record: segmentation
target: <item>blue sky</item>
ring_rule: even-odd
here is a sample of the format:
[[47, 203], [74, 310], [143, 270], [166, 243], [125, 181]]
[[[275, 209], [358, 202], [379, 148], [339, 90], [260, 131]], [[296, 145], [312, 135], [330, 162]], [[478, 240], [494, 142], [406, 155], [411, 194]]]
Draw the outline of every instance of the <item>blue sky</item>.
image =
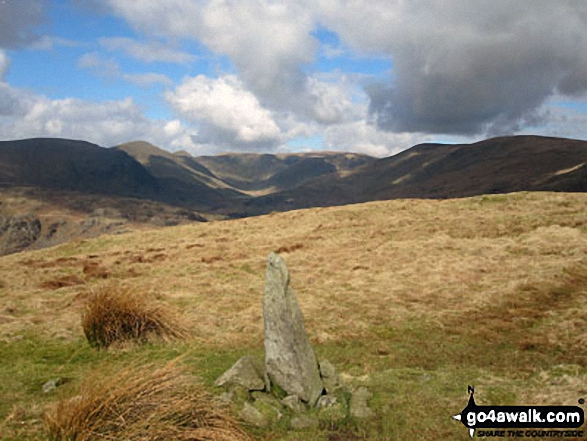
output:
[[587, 139], [587, 5], [570, 0], [553, 3], [540, 0], [459, 2], [454, 0], [409, 3], [398, 0], [376, 0], [369, 2], [330, 0], [273, 2], [268, 0], [144, 0], [140, 2], [124, 0], [1, 0], [0, 5], [0, 140], [42, 136], [84, 139], [106, 147], [141, 138], [169, 150], [187, 150], [196, 155], [228, 151], [265, 151], [330, 150], [357, 151], [378, 156], [393, 154], [420, 142], [469, 142], [496, 135], [537, 134]]

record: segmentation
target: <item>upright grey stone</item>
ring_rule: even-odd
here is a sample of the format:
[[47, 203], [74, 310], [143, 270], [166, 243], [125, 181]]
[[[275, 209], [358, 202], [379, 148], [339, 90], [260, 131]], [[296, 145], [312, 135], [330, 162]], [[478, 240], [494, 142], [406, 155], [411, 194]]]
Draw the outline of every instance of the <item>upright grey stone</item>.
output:
[[284, 260], [274, 252], [269, 254], [267, 268], [267, 276], [265, 288], [263, 305], [265, 338], [265, 358], [266, 370], [270, 380], [291, 395], [296, 395], [302, 400], [313, 406], [323, 392], [323, 385], [320, 375], [316, 357], [305, 330], [303, 317], [294, 293], [289, 285], [290, 279]]

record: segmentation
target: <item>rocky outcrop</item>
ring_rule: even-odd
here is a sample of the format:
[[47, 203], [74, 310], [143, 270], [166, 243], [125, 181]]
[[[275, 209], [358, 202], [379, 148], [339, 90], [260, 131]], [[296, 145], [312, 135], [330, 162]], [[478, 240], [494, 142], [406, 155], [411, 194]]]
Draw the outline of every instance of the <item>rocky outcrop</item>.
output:
[[0, 216], [0, 255], [15, 253], [25, 249], [37, 241], [41, 234], [41, 222], [37, 217], [31, 214], [24, 214], [26, 215], [6, 216]]
[[321, 379], [316, 356], [306, 333], [302, 314], [293, 291], [290, 285], [290, 276], [284, 261], [278, 254], [271, 253], [268, 258], [266, 282], [263, 303], [264, 324], [265, 364], [269, 380], [291, 395], [296, 395], [302, 400], [312, 406], [322, 394], [324, 387]]

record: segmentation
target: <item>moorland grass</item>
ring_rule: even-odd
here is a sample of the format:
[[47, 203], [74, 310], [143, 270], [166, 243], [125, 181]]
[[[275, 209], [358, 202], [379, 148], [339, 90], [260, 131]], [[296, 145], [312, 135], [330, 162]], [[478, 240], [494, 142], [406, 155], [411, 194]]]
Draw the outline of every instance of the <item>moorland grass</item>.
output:
[[86, 307], [82, 315], [82, 326], [87, 339], [91, 345], [101, 348], [107, 348], [113, 344], [131, 341], [136, 342], [145, 342], [152, 338], [171, 339], [182, 339], [188, 336], [189, 332], [180, 314], [166, 304], [155, 300], [149, 293], [137, 292], [130, 285], [110, 284], [101, 287], [93, 292], [87, 301]]
[[250, 439], [228, 412], [213, 400], [211, 395], [200, 386], [180, 367], [172, 362], [160, 368], [153, 365], [132, 365], [116, 372], [101, 369], [91, 375], [82, 383], [78, 395], [62, 399], [45, 413], [45, 420], [50, 436], [57, 440], [75, 440], [80, 441], [117, 439], [151, 441], [172, 439], [180, 441], [245, 441]]
[[[127, 234], [1, 258], [0, 363], [0, 433], [7, 439], [44, 439], [39, 415], [56, 394], [43, 395], [41, 385], [50, 378], [67, 377], [69, 381], [57, 389], [71, 397], [96, 362], [116, 366], [138, 363], [141, 359], [170, 360], [181, 355], [190, 373], [203, 378], [205, 388], [215, 392], [212, 381], [246, 353], [263, 354], [262, 296], [267, 253], [282, 249], [317, 357], [330, 359], [349, 386], [367, 385], [374, 393], [372, 404], [377, 416], [368, 422], [349, 421], [300, 433], [289, 432], [284, 421], [266, 430], [246, 428], [256, 439], [323, 440], [469, 440], [467, 431], [451, 417], [466, 405], [468, 384], [476, 386], [477, 404], [577, 404], [578, 398], [587, 398], [587, 333], [587, 194], [520, 193], [442, 201], [403, 200], [296, 211], [240, 220], [200, 224]], [[130, 284], [136, 292], [155, 292], [190, 319], [198, 341], [150, 343], [115, 351], [95, 351], [85, 342], [79, 320], [89, 291], [117, 281]], [[66, 276], [84, 277], [83, 267], [91, 259], [108, 271], [108, 279], [88, 280], [84, 285], [45, 289], [42, 283]]]

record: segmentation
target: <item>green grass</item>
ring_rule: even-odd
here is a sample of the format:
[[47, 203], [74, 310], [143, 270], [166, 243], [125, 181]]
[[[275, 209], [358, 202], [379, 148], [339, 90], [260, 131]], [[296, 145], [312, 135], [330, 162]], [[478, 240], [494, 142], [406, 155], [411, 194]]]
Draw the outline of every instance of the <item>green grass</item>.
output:
[[[466, 430], [450, 417], [460, 412], [467, 402], [467, 385], [476, 385], [480, 402], [505, 405], [519, 403], [519, 393], [525, 382], [539, 381], [537, 371], [549, 372], [549, 377], [558, 378], [571, 374], [575, 376], [587, 374], [587, 370], [576, 366], [560, 365], [540, 361], [544, 354], [530, 351], [512, 364], [516, 350], [514, 342], [482, 342], [474, 335], [455, 337], [450, 330], [414, 321], [405, 328], [380, 328], [376, 330], [378, 345], [373, 345], [371, 340], [357, 340], [317, 345], [316, 350], [319, 359], [329, 359], [353, 386], [364, 385], [375, 393], [371, 404], [377, 415], [374, 420], [359, 424], [351, 419], [333, 425], [322, 423], [319, 429], [306, 434], [311, 440], [354, 439], [385, 440], [444, 439], [467, 440]], [[28, 334], [23, 340], [0, 344], [0, 358], [3, 362], [0, 371], [0, 415], [2, 439], [43, 439], [42, 406], [57, 399], [61, 394], [67, 395], [86, 374], [103, 364], [113, 366], [146, 361], [163, 363], [179, 357], [192, 373], [199, 377], [212, 392], [219, 393], [212, 383], [239, 358], [247, 353], [263, 357], [263, 347], [246, 347], [235, 349], [200, 347], [195, 343], [138, 345], [117, 351], [101, 351], [91, 348], [85, 340], [72, 341], [44, 340]], [[249, 429], [256, 438], [293, 440], [304, 434], [288, 431], [286, 418], [268, 430]], [[42, 385], [51, 378], [61, 378], [65, 383], [56, 390], [45, 395]], [[20, 420], [5, 421], [13, 413], [20, 414]], [[31, 402], [41, 407], [30, 410]]]
[[[0, 295], [9, 307], [0, 306], [0, 439], [44, 439], [43, 407], [63, 395], [70, 396], [89, 373], [104, 366], [109, 368], [147, 361], [161, 364], [177, 358], [214, 393], [222, 393], [212, 383], [245, 353], [262, 357], [262, 303], [265, 257], [270, 250], [301, 243], [305, 247], [285, 255], [310, 337], [319, 359], [329, 359], [350, 387], [365, 385], [375, 394], [371, 403], [377, 415], [372, 421], [360, 422], [349, 419], [335, 425], [324, 423], [318, 429], [299, 433], [288, 431], [288, 415], [267, 430], [246, 428], [258, 440], [467, 440], [466, 428], [451, 418], [467, 404], [467, 385], [475, 385], [477, 404], [549, 405], [577, 403], [578, 398], [587, 398], [587, 312], [587, 238], [585, 234], [587, 200], [584, 195], [521, 194], [449, 201], [395, 201], [279, 214], [260, 218], [158, 230], [74, 244], [28, 254], [3, 257], [0, 276], [5, 283]], [[179, 308], [193, 324], [195, 339], [186, 343], [154, 343], [108, 351], [95, 350], [83, 338], [79, 316], [90, 287], [110, 284], [120, 279]], [[96, 261], [110, 272], [108, 280], [92, 280], [86, 285], [52, 290], [39, 287], [67, 273], [81, 276], [86, 260]], [[168, 257], [158, 262], [138, 263], [132, 260], [136, 254], [149, 259], [148, 248], [161, 248]], [[66, 382], [55, 391], [44, 395], [42, 385], [51, 378], [61, 378]], [[78, 259], [57, 266], [56, 259], [69, 255]], [[222, 254], [223, 260], [206, 264], [202, 259]], [[138, 271], [140, 277], [130, 276], [130, 269]], [[196, 241], [203, 246], [187, 248]]]

